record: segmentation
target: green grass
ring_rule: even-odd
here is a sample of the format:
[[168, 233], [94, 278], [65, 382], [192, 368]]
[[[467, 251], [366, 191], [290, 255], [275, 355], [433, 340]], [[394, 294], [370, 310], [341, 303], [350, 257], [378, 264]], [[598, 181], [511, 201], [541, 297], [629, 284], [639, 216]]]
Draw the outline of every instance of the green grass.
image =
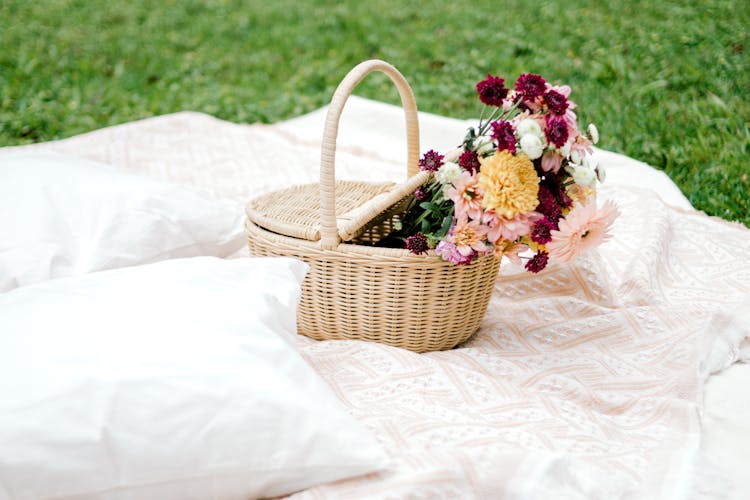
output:
[[[750, 225], [750, 55], [750, 5], [747, 0], [686, 2], [625, 1], [622, 7], [610, 7], [617, 2], [585, 1], [496, 0], [412, 2], [391, 0], [306, 2], [290, 0], [259, 1], [205, 0], [111, 2], [102, 0], [3, 0], [0, 4], [0, 146], [50, 140], [140, 118], [183, 110], [197, 110], [236, 122], [272, 122], [305, 113], [325, 104], [345, 72], [364, 58], [379, 57], [399, 67], [413, 86], [421, 110], [457, 117], [475, 117], [479, 108], [473, 85], [489, 71], [512, 80], [521, 72], [538, 72], [554, 83], [571, 84], [582, 123], [596, 122], [602, 135], [601, 147], [627, 154], [666, 171], [699, 210]], [[395, 103], [399, 99], [384, 77], [374, 76], [361, 84], [359, 95]]]

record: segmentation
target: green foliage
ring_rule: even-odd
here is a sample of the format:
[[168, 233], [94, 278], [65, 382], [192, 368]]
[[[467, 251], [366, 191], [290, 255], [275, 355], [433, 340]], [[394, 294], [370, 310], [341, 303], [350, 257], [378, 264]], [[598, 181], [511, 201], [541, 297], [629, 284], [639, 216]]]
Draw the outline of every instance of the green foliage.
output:
[[448, 232], [453, 222], [453, 202], [445, 198], [442, 185], [432, 175], [427, 184], [422, 187], [426, 199], [431, 201], [418, 202], [415, 198], [404, 213], [403, 230], [395, 235], [403, 234], [405, 238], [420, 231], [427, 237], [431, 248], [435, 247], [439, 241], [443, 239]]
[[[379, 57], [395, 64], [411, 82], [422, 111], [474, 119], [480, 108], [473, 86], [489, 72], [512, 79], [522, 72], [538, 72], [551, 82], [572, 85], [572, 99], [579, 102], [581, 123], [595, 122], [602, 134], [601, 146], [642, 160], [670, 174], [696, 207], [714, 215], [750, 224], [750, 100], [746, 97], [750, 86], [750, 6], [746, 0], [707, 0], [699, 2], [625, 2], [505, 0], [407, 2], [392, 0], [373, 2], [338, 1], [142, 0], [115, 3], [102, 0], [4, 0], [0, 5], [0, 146], [50, 140], [149, 116], [184, 110], [202, 111], [235, 122], [273, 122], [304, 113], [326, 104], [344, 73], [364, 58]], [[375, 76], [362, 83], [358, 94], [396, 104], [399, 98], [384, 77]]]

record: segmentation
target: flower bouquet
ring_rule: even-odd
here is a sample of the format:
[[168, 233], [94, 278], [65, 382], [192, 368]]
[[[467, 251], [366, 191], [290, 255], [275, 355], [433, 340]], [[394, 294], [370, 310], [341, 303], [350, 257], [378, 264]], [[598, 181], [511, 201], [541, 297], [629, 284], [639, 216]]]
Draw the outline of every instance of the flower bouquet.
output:
[[513, 89], [506, 89], [504, 79], [490, 74], [476, 85], [479, 98], [485, 106], [477, 127], [470, 127], [460, 146], [444, 155], [430, 149], [419, 162], [420, 169], [430, 172], [429, 180], [417, 189], [395, 234], [413, 254], [421, 254], [433, 249], [445, 260], [458, 265], [469, 264], [481, 254], [493, 253], [499, 258], [505, 256], [518, 265], [525, 261], [525, 269], [534, 273], [542, 271], [552, 259], [566, 264], [581, 253], [604, 242], [618, 211], [614, 203], [608, 201], [599, 209], [596, 203], [596, 183], [604, 181], [604, 169], [594, 161], [592, 145], [598, 141], [597, 128], [591, 124], [585, 133], [578, 128], [574, 102], [569, 99], [571, 89], [567, 86], [552, 86], [537, 74], [520, 74]]

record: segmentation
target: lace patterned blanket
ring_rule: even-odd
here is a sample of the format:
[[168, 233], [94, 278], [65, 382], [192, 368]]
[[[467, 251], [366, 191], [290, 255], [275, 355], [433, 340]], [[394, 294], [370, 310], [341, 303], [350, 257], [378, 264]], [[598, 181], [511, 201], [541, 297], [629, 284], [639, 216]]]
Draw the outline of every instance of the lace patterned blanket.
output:
[[[600, 152], [602, 161], [611, 168], [610, 183], [601, 188], [600, 198], [616, 200], [622, 214], [614, 226], [614, 239], [568, 267], [551, 266], [537, 276], [502, 268], [489, 309], [478, 334], [458, 349], [421, 355], [382, 345], [351, 341], [316, 342], [300, 336], [299, 346], [307, 360], [328, 381], [347, 408], [379, 437], [392, 457], [392, 467], [379, 473], [297, 493], [294, 498], [687, 498], [724, 492], [724, 483], [715, 483], [700, 451], [702, 388], [707, 375], [743, 358], [750, 329], [750, 230], [694, 211], [663, 174], [621, 156]], [[96, 160], [187, 186], [242, 204], [255, 194], [283, 186], [317, 181], [321, 113], [273, 126], [231, 124], [197, 113], [180, 113], [114, 127], [64, 140], [25, 148], [45, 148]], [[389, 107], [355, 98], [360, 114], [341, 125], [337, 162], [338, 177], [374, 180], [401, 179], [405, 173], [399, 132], [389, 122], [399, 114]], [[423, 149], [443, 147], [463, 132], [461, 121], [422, 115]]]

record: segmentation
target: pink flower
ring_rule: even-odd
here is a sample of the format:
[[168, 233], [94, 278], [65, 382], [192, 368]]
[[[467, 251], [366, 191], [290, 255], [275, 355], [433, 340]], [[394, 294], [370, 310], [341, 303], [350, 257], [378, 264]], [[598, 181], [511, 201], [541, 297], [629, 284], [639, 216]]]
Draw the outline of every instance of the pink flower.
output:
[[615, 218], [619, 215], [619, 211], [613, 202], [607, 201], [598, 212], [594, 201], [574, 207], [565, 218], [559, 220], [559, 230], [551, 232], [552, 239], [546, 246], [551, 257], [563, 263], [568, 263], [582, 253], [597, 246], [609, 238], [608, 232]]
[[574, 133], [578, 133], [577, 115], [572, 111], [570, 105], [573, 101], [569, 101], [569, 107], [562, 116], [567, 124], [570, 131], [572, 136]]
[[[565, 97], [567, 99], [569, 98], [571, 91], [571, 90], [570, 86], [566, 85], [561, 85], [563, 86], [551, 86], [547, 89], [549, 90], [553, 90], [559, 93]], [[575, 107], [575, 104], [571, 101], [568, 100], [569, 104], [569, 107]]]
[[563, 157], [555, 151], [548, 151], [543, 154], [542, 159], [541, 166], [543, 171], [547, 172], [552, 171], [557, 174], [562, 164]]
[[521, 243], [507, 242], [497, 243], [495, 247], [495, 253], [496, 257], [501, 258], [505, 255], [514, 265], [521, 265], [522, 261], [519, 254], [523, 253], [530, 248], [526, 245]]
[[466, 215], [462, 214], [452, 229], [451, 240], [460, 254], [464, 256], [468, 256], [478, 252], [486, 252], [488, 248], [486, 243], [487, 227], [481, 224], [480, 220], [473, 220], [469, 221]]
[[446, 190], [446, 195], [454, 202], [456, 214], [465, 214], [474, 219], [480, 219], [482, 211], [481, 203], [482, 199], [482, 192], [479, 186], [477, 177], [465, 170], [458, 179], [453, 183], [452, 187]]
[[519, 214], [511, 219], [499, 216], [493, 211], [486, 211], [483, 216], [483, 222], [490, 227], [487, 233], [487, 240], [492, 243], [504, 241], [514, 241], [524, 235], [529, 233], [536, 222], [544, 217], [543, 215], [534, 211]]
[[593, 145], [589, 139], [582, 134], [577, 133], [571, 145], [571, 152], [575, 152], [581, 157], [595, 153], [594, 152]]
[[521, 97], [515, 90], [510, 90], [508, 94], [502, 103], [502, 110], [506, 111], [510, 110]]
[[458, 249], [456, 245], [451, 242], [443, 240], [439, 242], [435, 250], [437, 254], [441, 256], [443, 260], [458, 265], [464, 265], [469, 263], [477, 256], [477, 252], [474, 252], [467, 256], [463, 255]]

